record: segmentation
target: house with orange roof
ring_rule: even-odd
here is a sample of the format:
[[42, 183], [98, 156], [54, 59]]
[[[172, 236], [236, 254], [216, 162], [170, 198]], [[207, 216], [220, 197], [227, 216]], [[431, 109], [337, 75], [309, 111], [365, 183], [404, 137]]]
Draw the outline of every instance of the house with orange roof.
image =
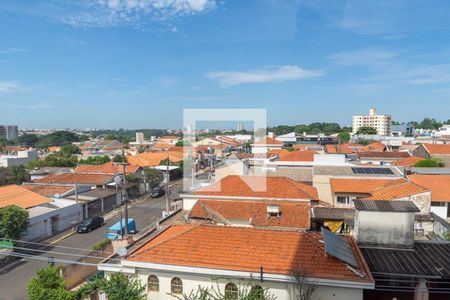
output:
[[240, 201], [243, 200], [251, 200], [290, 201], [296, 201], [309, 203], [312, 201], [318, 201], [317, 192], [315, 188], [309, 185], [295, 181], [287, 177], [255, 176], [247, 176], [229, 175], [214, 183], [198, 190], [191, 194], [182, 195], [183, 199], [183, 209], [187, 210], [191, 210], [199, 199], [209, 199], [220, 200], [224, 199]]
[[288, 162], [313, 162], [314, 160], [314, 155], [318, 153], [314, 151], [292, 151], [280, 157], [279, 161]]
[[[147, 297], [153, 299], [167, 300], [197, 292], [199, 288], [211, 289], [237, 298], [237, 292], [246, 289], [255, 293], [264, 290], [275, 299], [297, 300], [294, 291], [300, 279], [307, 278], [317, 285], [312, 294], [318, 299], [332, 299], [363, 300], [363, 290], [374, 289], [374, 279], [356, 243], [351, 237], [337, 236], [325, 230], [321, 233], [304, 231], [285, 231], [234, 226], [190, 225], [172, 225], [149, 240], [143, 241], [117, 262], [106, 261], [98, 265], [98, 270], [110, 274], [116, 272], [131, 274], [147, 288]], [[331, 250], [336, 243], [341, 247], [340, 252]]]
[[[123, 173], [123, 165], [119, 165], [113, 162], [108, 162], [100, 165], [80, 165], [74, 169], [75, 174], [76, 173], [93, 173], [108, 174], [112, 175], [121, 174]], [[125, 170], [127, 174], [136, 174], [140, 173], [142, 170], [141, 166], [127, 164], [125, 167]]]
[[371, 152], [375, 151], [382, 152], [387, 150], [386, 145], [385, 145], [381, 142], [377, 141], [379, 142], [374, 142], [367, 145], [359, 149], [359, 151], [365, 152], [369, 151]]
[[438, 159], [442, 160], [445, 164], [445, 166], [450, 166], [450, 144], [430, 144], [424, 143], [414, 150], [413, 155], [429, 159], [432, 158], [434, 159]]
[[162, 161], [168, 159], [172, 163], [177, 163], [183, 160], [183, 152], [175, 151], [164, 151], [162, 152], [145, 152], [135, 156], [127, 156], [127, 161], [129, 165], [134, 166], [138, 166], [142, 168], [148, 167], [152, 167], [160, 165]]
[[429, 175], [413, 174], [408, 176], [408, 179], [416, 184], [421, 186], [431, 191], [431, 212], [432, 212], [445, 219], [450, 219], [450, 175]]
[[169, 144], [174, 145], [180, 140], [180, 137], [176, 136], [162, 136], [157, 139], [157, 143]]
[[393, 180], [391, 179], [366, 179], [332, 178], [330, 181], [331, 185], [333, 202], [331, 206], [343, 208], [353, 208], [353, 200], [361, 199], [374, 200], [398, 200], [411, 201], [424, 213], [430, 213], [431, 197], [431, 191], [406, 179], [402, 178]]
[[[45, 238], [68, 229], [74, 224], [82, 220], [82, 209], [80, 204], [74, 201], [62, 199], [56, 199], [49, 195], [50, 191], [48, 189], [45, 193], [42, 189], [31, 188], [28, 186], [9, 185], [0, 187], [0, 209], [12, 205], [14, 205], [27, 210], [29, 215], [28, 226], [21, 239], [29, 241]], [[52, 189], [52, 192], [70, 192], [68, 187], [58, 189]]]
[[393, 161], [410, 157], [411, 155], [407, 152], [402, 151], [402, 152], [397, 151], [393, 152], [385, 151], [360, 151], [356, 153], [357, 158], [360, 162], [362, 164], [386, 165], [391, 165]]
[[412, 167], [417, 163], [423, 160], [424, 160], [424, 158], [416, 156], [411, 156], [402, 159], [394, 160], [392, 163], [392, 165], [400, 167], [403, 167], [408, 168]]

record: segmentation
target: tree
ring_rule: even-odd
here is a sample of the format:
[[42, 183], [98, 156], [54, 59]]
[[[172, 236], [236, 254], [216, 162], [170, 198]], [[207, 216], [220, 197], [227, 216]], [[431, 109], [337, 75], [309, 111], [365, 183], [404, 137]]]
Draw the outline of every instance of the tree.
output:
[[358, 135], [375, 135], [377, 134], [377, 130], [375, 128], [371, 127], [360, 127], [357, 132]]
[[145, 168], [144, 171], [144, 175], [147, 181], [149, 182], [150, 186], [152, 189], [158, 186], [159, 186], [163, 179], [163, 175], [161, 171], [155, 169], [149, 168]]
[[121, 273], [113, 273], [107, 278], [101, 278], [97, 277], [92, 281], [85, 284], [81, 287], [77, 293], [79, 298], [87, 297], [88, 296], [95, 292], [102, 292], [106, 294], [108, 300], [142, 300], [146, 299], [145, 288], [140, 282], [137, 278], [131, 278]]
[[176, 295], [171, 295], [179, 300], [229, 300], [233, 299], [242, 300], [274, 300], [277, 298], [269, 292], [267, 288], [262, 288], [260, 285], [246, 284], [243, 285], [239, 284], [235, 286], [235, 290], [233, 294], [227, 291], [223, 291], [218, 287], [213, 287], [209, 288], [200, 286], [195, 290], [191, 290], [189, 294], [184, 294], [180, 296]]
[[46, 268], [44, 268], [37, 271], [37, 276], [32, 279], [29, 284], [27, 289], [30, 300], [46, 300], [50, 299], [55, 300], [76, 300], [75, 294], [66, 289], [66, 283], [60, 275], [59, 269], [53, 266], [49, 266]]
[[111, 159], [106, 155], [101, 155], [97, 156], [89, 156], [89, 157], [85, 159], [81, 159], [79, 162], [79, 164], [96, 165], [101, 165], [111, 161]]
[[126, 156], [119, 154], [118, 154], [114, 156], [112, 160], [114, 162], [127, 162]]
[[343, 131], [338, 134], [338, 138], [339, 137], [341, 143], [348, 143], [350, 140], [350, 134], [348, 132], [344, 131]]
[[179, 140], [175, 145], [175, 146], [180, 147], [191, 147], [192, 145], [189, 141], [183, 140]]
[[27, 171], [25, 167], [22, 165], [18, 165], [20, 166], [12, 166], [11, 169], [12, 175], [9, 180], [9, 183], [12, 183], [20, 185], [21, 184], [26, 181], [30, 180], [30, 175]]
[[25, 146], [32, 147], [33, 147], [38, 143], [39, 139], [39, 138], [37, 135], [33, 134], [25, 134], [23, 135], [18, 137], [18, 144]]
[[23, 232], [27, 229], [28, 225], [29, 212], [26, 210], [19, 207], [15, 205], [10, 205], [0, 209], [0, 238], [11, 239], [20, 239]]
[[75, 154], [81, 154], [81, 151], [79, 147], [75, 145], [71, 144], [67, 144], [62, 146], [61, 145], [61, 150], [59, 151], [62, 156], [64, 156], [68, 157]]
[[74, 155], [71, 155], [67, 156], [63, 155], [59, 152], [56, 152], [58, 153], [48, 155], [44, 159], [36, 160], [31, 161], [27, 163], [26, 168], [29, 169], [33, 169], [43, 167], [72, 167], [76, 166], [78, 162], [78, 158]]
[[37, 147], [41, 149], [45, 149], [51, 146], [61, 146], [67, 144], [71, 144], [74, 142], [78, 142], [80, 141], [80, 137], [75, 133], [67, 131], [56, 131], [56, 132], [43, 136], [39, 138], [39, 142], [37, 143]]
[[433, 118], [425, 118], [421, 121], [423, 122], [418, 123], [416, 127], [418, 128], [427, 129], [437, 129], [441, 127], [442, 127], [442, 123], [438, 121]]

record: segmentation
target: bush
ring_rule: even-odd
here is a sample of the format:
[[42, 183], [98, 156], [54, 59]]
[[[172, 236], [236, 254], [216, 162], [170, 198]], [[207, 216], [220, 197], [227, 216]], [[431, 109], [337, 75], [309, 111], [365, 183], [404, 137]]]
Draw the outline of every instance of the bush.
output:
[[50, 299], [55, 300], [75, 300], [75, 295], [66, 289], [66, 282], [61, 278], [60, 274], [59, 269], [53, 266], [49, 266], [46, 268], [44, 268], [37, 271], [37, 276], [32, 279], [29, 284], [27, 289], [30, 300], [46, 300]]
[[444, 167], [445, 163], [438, 159], [425, 159], [418, 162], [413, 166], [418, 167]]
[[111, 244], [112, 241], [109, 239], [105, 239], [100, 242], [99, 242], [93, 246], [93, 250], [98, 251], [100, 251], [104, 249], [107, 245]]

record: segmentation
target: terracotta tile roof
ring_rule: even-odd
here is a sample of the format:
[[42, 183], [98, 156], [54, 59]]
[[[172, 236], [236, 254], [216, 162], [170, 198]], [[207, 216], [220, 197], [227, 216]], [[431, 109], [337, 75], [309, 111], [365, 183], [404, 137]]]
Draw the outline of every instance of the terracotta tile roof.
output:
[[168, 149], [172, 147], [173, 145], [169, 143], [158, 142], [151, 147], [154, 149]]
[[50, 202], [50, 199], [21, 186], [13, 185], [0, 186], [0, 208], [2, 208], [11, 205], [15, 205], [24, 209], [30, 208], [36, 206], [46, 203]]
[[270, 137], [266, 137], [264, 138], [254, 142], [255, 145], [283, 145], [283, 142], [282, 142]]
[[48, 185], [22, 185], [22, 187], [39, 194], [42, 196], [47, 197], [53, 197], [56, 195], [62, 195], [74, 189], [74, 186], [68, 186]]
[[161, 140], [174, 140], [181, 139], [177, 136], [162, 136], [157, 139]]
[[48, 149], [48, 152], [52, 153], [57, 152], [59, 152], [61, 149], [61, 147], [57, 146], [50, 146], [52, 147], [48, 147], [47, 151]]
[[169, 148], [168, 151], [180, 152], [183, 153], [184, 151], [184, 147], [182, 146], [173, 146]]
[[283, 161], [287, 161], [306, 162], [312, 162], [314, 159], [314, 154], [317, 152], [311, 151], [293, 151], [283, 156], [278, 160]]
[[[282, 201], [272, 202], [268, 201], [234, 200], [199, 200], [191, 211], [189, 216], [192, 218], [209, 219], [209, 214], [205, 207], [218, 213], [226, 219], [236, 219], [248, 221], [251, 225], [258, 226], [284, 227], [301, 228], [310, 229], [310, 204], [304, 202]], [[272, 216], [268, 218], [267, 211], [267, 206], [272, 204], [279, 205], [281, 213], [279, 217]]]
[[[90, 173], [115, 174], [122, 174], [123, 172], [123, 167], [122, 165], [118, 165], [112, 162], [107, 162], [107, 163], [100, 165], [81, 165], [74, 169], [75, 174], [76, 173]], [[131, 173], [135, 173], [139, 170], [140, 166], [131, 165], [127, 165], [126, 168], [126, 173], [130, 174]]]
[[281, 158], [282, 157], [283, 157], [290, 153], [287, 149], [272, 149], [268, 151], [267, 152], [268, 156], [274, 156], [276, 155]]
[[450, 155], [450, 144], [424, 144], [426, 143], [422, 144], [429, 154], [433, 154], [438, 155], [438, 154], [445, 155]]
[[450, 202], [450, 175], [424, 175], [415, 174], [407, 176], [411, 181], [432, 191], [432, 201], [441, 202]]
[[183, 153], [176, 151], [165, 151], [161, 152], [150, 152], [142, 153], [136, 156], [127, 156], [127, 160], [128, 164], [141, 167], [150, 167], [160, 165], [161, 162], [169, 157], [169, 160], [174, 163], [180, 162], [183, 158]]
[[407, 180], [403, 179], [398, 179], [387, 183], [382, 187], [373, 190], [370, 197], [364, 198], [367, 200], [394, 200], [412, 196], [413, 195], [424, 193], [429, 191], [429, 190], [421, 186]]
[[370, 194], [371, 191], [375, 189], [383, 186], [388, 183], [394, 180], [386, 179], [350, 179], [330, 178], [331, 188], [334, 193], [349, 193], [366, 194]]
[[245, 271], [259, 273], [262, 266], [265, 273], [288, 275], [293, 275], [302, 272], [309, 277], [371, 283], [373, 279], [362, 256], [353, 240], [350, 240], [351, 249], [356, 258], [359, 268], [366, 276], [362, 278], [349, 269], [345, 263], [325, 253], [321, 233], [311, 232], [281, 231], [225, 226], [192, 225], [176, 225], [170, 227], [155, 238], [133, 252], [127, 259], [131, 261], [220, 269], [224, 270]]
[[276, 198], [293, 199], [305, 199], [318, 200], [317, 190], [313, 186], [298, 182], [286, 177], [274, 177], [252, 176], [244, 176], [230, 175], [223, 178], [222, 180], [195, 192], [196, 195], [217, 196], [248, 197]]
[[370, 144], [369, 144], [361, 148], [360, 147], [360, 151], [381, 151], [379, 152], [385, 151], [386, 147], [383, 143], [379, 142], [375, 142]]
[[342, 145], [326, 145], [326, 152], [332, 154], [352, 154], [353, 152], [353, 151], [349, 146], [345, 144], [340, 144]]
[[55, 174], [49, 175], [40, 179], [35, 180], [34, 182], [41, 183], [51, 183], [80, 184], [101, 185], [109, 183], [113, 181], [113, 175], [107, 174], [99, 174], [77, 173], [67, 173], [63, 174]]
[[297, 150], [303, 151], [305, 150], [309, 150], [313, 148], [323, 148], [323, 146], [318, 144], [294, 144], [292, 147]]
[[424, 160], [424, 158], [422, 157], [411, 156], [406, 158], [394, 161], [392, 164], [396, 166], [410, 167], [414, 166], [417, 162]]

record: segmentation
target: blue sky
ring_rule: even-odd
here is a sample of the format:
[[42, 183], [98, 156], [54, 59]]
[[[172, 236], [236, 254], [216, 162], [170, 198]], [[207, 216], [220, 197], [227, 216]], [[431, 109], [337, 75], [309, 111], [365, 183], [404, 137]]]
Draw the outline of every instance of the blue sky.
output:
[[85, 127], [107, 128], [181, 128], [183, 108], [267, 108], [269, 125], [310, 123], [315, 121], [351, 124], [351, 115], [364, 113], [372, 106], [376, 106], [379, 112], [392, 114], [394, 119], [400, 121], [416, 120], [427, 116], [447, 120], [450, 116], [450, 1], [393, 1], [326, 0], [318, 1], [280, 0], [69, 0], [15, 1], [0, 0], [0, 123], [12, 123], [24, 127], [46, 128]]

